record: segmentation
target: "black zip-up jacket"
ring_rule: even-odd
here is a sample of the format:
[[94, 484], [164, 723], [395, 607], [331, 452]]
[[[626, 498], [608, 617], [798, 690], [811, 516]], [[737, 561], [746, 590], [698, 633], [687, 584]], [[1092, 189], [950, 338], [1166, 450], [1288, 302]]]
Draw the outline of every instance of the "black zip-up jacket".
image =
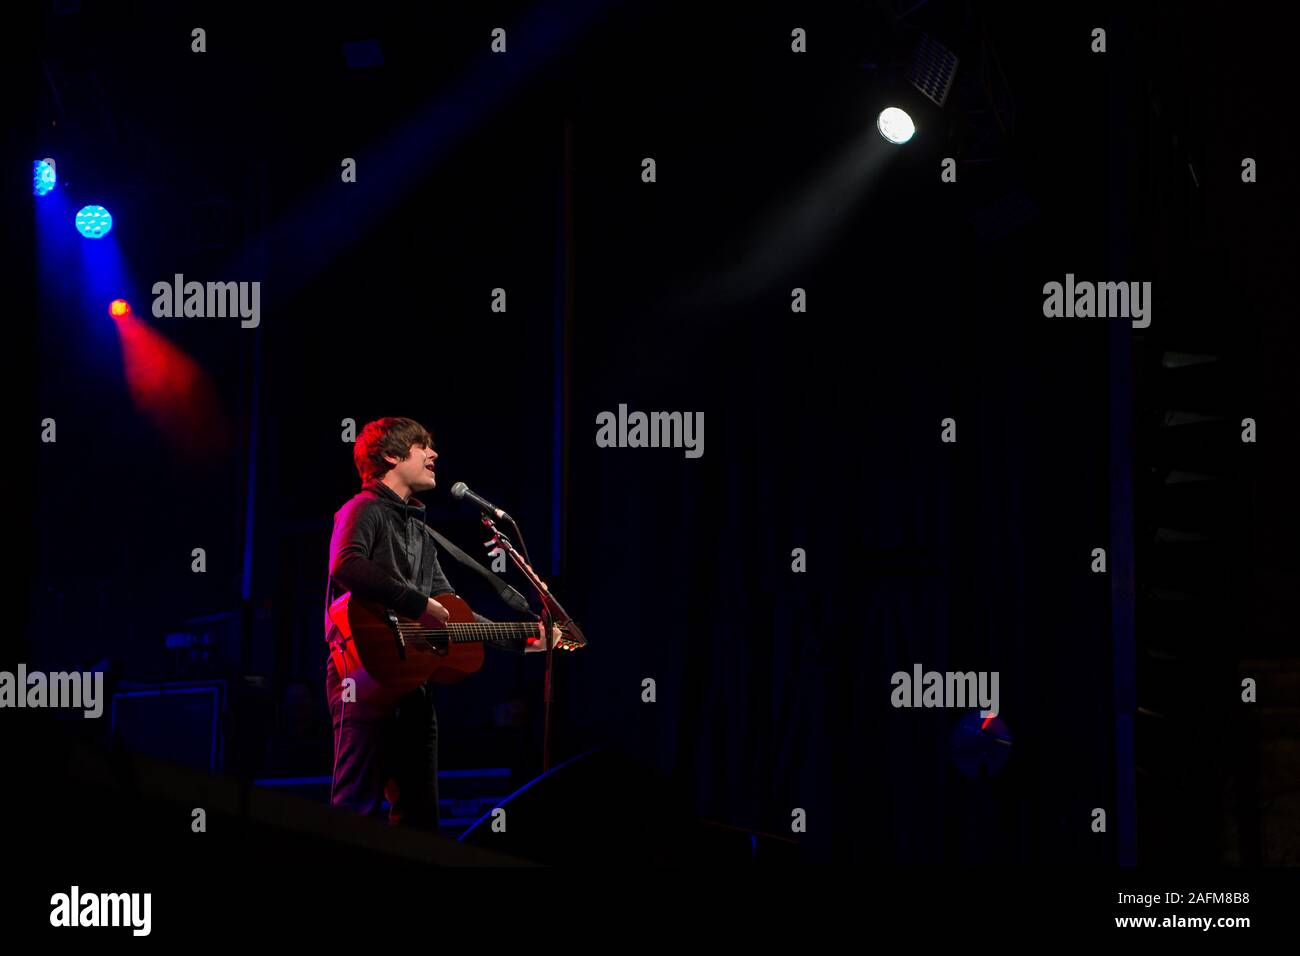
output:
[[[454, 592], [441, 567], [435, 543], [424, 527], [425, 505], [412, 495], [405, 501], [382, 481], [372, 480], [336, 513], [330, 547], [328, 603], [345, 591], [388, 607], [408, 618], [417, 619], [426, 610], [428, 597]], [[524, 638], [508, 644], [487, 643], [523, 654]], [[334, 624], [326, 619], [327, 640], [333, 639]], [[476, 620], [490, 620], [476, 613]]]

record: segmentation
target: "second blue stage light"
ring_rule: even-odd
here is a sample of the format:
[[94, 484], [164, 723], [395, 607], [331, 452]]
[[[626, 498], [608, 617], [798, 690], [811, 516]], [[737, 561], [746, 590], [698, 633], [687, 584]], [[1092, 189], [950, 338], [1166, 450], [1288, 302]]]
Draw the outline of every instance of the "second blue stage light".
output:
[[97, 205], [87, 205], [76, 213], [76, 228], [85, 237], [91, 239], [101, 238], [111, 230], [113, 223], [112, 215], [104, 207]]

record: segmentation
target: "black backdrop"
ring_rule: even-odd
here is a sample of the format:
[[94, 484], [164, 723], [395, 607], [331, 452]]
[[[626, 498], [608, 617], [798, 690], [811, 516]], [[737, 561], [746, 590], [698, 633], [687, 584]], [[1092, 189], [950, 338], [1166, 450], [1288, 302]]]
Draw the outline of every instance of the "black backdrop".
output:
[[[582, 622], [593, 646], [559, 663], [555, 758], [612, 744], [674, 776], [708, 820], [787, 834], [793, 808], [805, 808], [814, 859], [900, 863], [1114, 862], [1118, 837], [1088, 831], [1090, 808], [1115, 805], [1110, 579], [1089, 573], [1092, 548], [1110, 546], [1112, 478], [1112, 395], [1107, 323], [1044, 320], [1041, 285], [1071, 273], [1188, 282], [1179, 264], [1153, 261], [1141, 231], [1117, 265], [1114, 238], [1144, 225], [1113, 199], [1127, 168], [1145, 163], [1143, 113], [1118, 126], [1109, 103], [1143, 94], [1143, 61], [1122, 44], [1101, 63], [1084, 42], [1096, 16], [1076, 8], [986, 10], [1015, 99], [1015, 127], [988, 163], [963, 165], [958, 184], [939, 183], [938, 161], [957, 141], [888, 152], [870, 127], [883, 81], [862, 61], [883, 23], [879, 9], [763, 9], [746, 16], [662, 7], [577, 5], [545, 11], [363, 11], [345, 25], [318, 18], [280, 25], [213, 7], [207, 55], [152, 55], [190, 28], [170, 12], [138, 10], [129, 24], [88, 5], [83, 18], [136, 53], [100, 70], [123, 191], [118, 231], [139, 312], [152, 282], [175, 274], [263, 281], [262, 326], [157, 319], [156, 326], [208, 370], [232, 424], [233, 444], [200, 461], [185, 459], [126, 402], [106, 318], [53, 307], [40, 324], [38, 407], [61, 422], [30, 509], [38, 548], [27, 660], [51, 669], [113, 659], [121, 677], [162, 678], [161, 636], [192, 616], [250, 609], [260, 622], [234, 654], [246, 671], [263, 675], [279, 716], [261, 729], [278, 740], [289, 686], [310, 688], [313, 741], [292, 769], [329, 771], [318, 623], [331, 514], [357, 487], [342, 423], [393, 414], [417, 417], [435, 434], [441, 486], [426, 498], [433, 523], [477, 554], [480, 531], [445, 491], [462, 479], [518, 516], [538, 567]], [[979, 785], [956, 773], [948, 750], [955, 713], [889, 707], [889, 675], [918, 663], [935, 670], [997, 670], [1016, 755], [1003, 776]], [[476, 681], [438, 693], [447, 766], [475, 760], [464, 741], [502, 699], [522, 698], [530, 710], [516, 771], [537, 770], [541, 660], [494, 656]], [[628, 408], [705, 413], [705, 454], [596, 447], [596, 415]], [[371, 35], [383, 40], [383, 70], [345, 70], [338, 44]], [[1112, 15], [1113, 37], [1159, 43], [1166, 10], [1136, 25]], [[194, 241], [196, 202], [230, 209], [212, 242]], [[513, 22], [507, 66], [485, 63], [483, 36]], [[282, 773], [286, 750], [239, 755], [248, 775]], [[807, 28], [816, 57], [786, 54], [792, 22]], [[1028, 203], [1023, 220], [989, 226], [1011, 196]], [[338, 183], [340, 157], [359, 157], [358, 183]], [[190, 548], [207, 549], [208, 574], [190, 573]], [[508, 312], [490, 312], [490, 289], [507, 289]], [[642, 157], [657, 159], [658, 183], [640, 181]], [[793, 287], [807, 290], [808, 313], [790, 313]], [[945, 417], [957, 419], [957, 443], [939, 441]], [[807, 573], [791, 572], [792, 548], [807, 550]], [[657, 703], [642, 702], [643, 679], [657, 681]], [[90, 136], [60, 146], [89, 156]], [[955, 27], [968, 10], [935, 15]], [[556, 467], [557, 412], [565, 456]]]

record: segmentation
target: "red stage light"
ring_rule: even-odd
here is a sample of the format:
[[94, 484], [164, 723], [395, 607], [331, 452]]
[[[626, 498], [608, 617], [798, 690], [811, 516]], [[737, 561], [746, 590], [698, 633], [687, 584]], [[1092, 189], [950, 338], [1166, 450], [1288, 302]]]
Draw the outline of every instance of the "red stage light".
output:
[[117, 299], [110, 303], [109, 309], [110, 315], [115, 318], [119, 318], [129, 313], [130, 309], [129, 303], [125, 300], [121, 299]]
[[197, 362], [130, 311], [115, 320], [115, 328], [121, 340], [126, 385], [134, 405], [162, 431], [172, 445], [190, 462], [217, 460], [230, 453], [233, 443], [233, 429], [226, 417], [219, 394], [210, 376]]

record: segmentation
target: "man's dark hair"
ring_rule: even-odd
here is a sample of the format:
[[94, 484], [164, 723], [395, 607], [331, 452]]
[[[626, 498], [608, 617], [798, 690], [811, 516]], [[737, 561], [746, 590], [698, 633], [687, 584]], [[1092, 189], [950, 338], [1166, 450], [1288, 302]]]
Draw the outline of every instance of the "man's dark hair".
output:
[[419, 423], [412, 419], [400, 417], [386, 417], [367, 423], [355, 442], [354, 451], [354, 461], [363, 485], [370, 481], [381, 479], [393, 466], [383, 458], [387, 455], [405, 460], [413, 445], [432, 446], [432, 438], [429, 432]]

